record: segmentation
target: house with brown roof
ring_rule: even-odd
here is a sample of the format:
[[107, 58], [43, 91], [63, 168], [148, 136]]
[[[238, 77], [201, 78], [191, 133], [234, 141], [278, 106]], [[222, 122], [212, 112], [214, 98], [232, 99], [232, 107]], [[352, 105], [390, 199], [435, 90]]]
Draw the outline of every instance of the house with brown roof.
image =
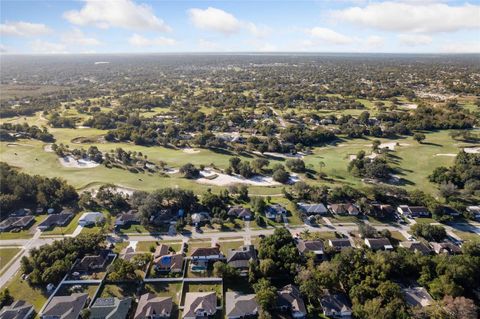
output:
[[343, 204], [334, 204], [328, 205], [329, 210], [334, 214], [343, 215], [349, 215], [356, 216], [360, 213], [360, 209], [355, 205], [350, 203], [347, 203]]
[[305, 318], [307, 314], [306, 308], [302, 297], [299, 290], [296, 286], [290, 284], [285, 286], [281, 290], [277, 291], [277, 300], [276, 309], [285, 312], [289, 312], [293, 318]]
[[319, 240], [298, 240], [297, 245], [297, 247], [299, 251], [302, 255], [312, 254], [314, 255], [316, 260], [323, 260], [324, 252], [324, 246], [323, 241]]
[[393, 206], [386, 204], [380, 204], [376, 203], [371, 205], [371, 209], [368, 213], [368, 215], [376, 216], [374, 217], [384, 218], [388, 216], [392, 216], [395, 212], [395, 208]]
[[421, 242], [417, 241], [402, 241], [404, 242], [400, 242], [399, 246], [407, 249], [416, 253], [417, 252], [421, 253], [423, 255], [428, 255], [432, 253], [433, 252], [431, 248], [425, 244]]
[[237, 292], [230, 291], [226, 293], [226, 302], [225, 300], [226, 318], [229, 319], [239, 319], [243, 318], [254, 317], [258, 314], [259, 306], [256, 300], [256, 294], [248, 294], [244, 295]]
[[209, 316], [213, 316], [217, 311], [217, 297], [215, 292], [188, 292], [185, 297], [185, 301], [182, 318], [187, 319], [207, 318]]
[[220, 251], [219, 247], [198, 247], [193, 250], [191, 254], [191, 259], [194, 260], [215, 260], [224, 259], [224, 255]]
[[87, 303], [88, 297], [88, 293], [75, 293], [69, 296], [57, 296], [52, 298], [41, 314], [40, 318], [45, 319], [77, 319], [80, 317], [80, 313]]
[[446, 254], [450, 255], [461, 254], [462, 252], [460, 247], [450, 242], [444, 242], [440, 243], [432, 242], [430, 244], [437, 255], [438, 254]]
[[171, 297], [158, 297], [151, 293], [147, 293], [140, 296], [135, 314], [133, 318], [136, 319], [151, 319], [170, 318], [172, 311], [173, 306], [173, 302]]
[[374, 250], [393, 250], [393, 247], [391, 243], [388, 239], [389, 238], [365, 238], [365, 245], [371, 249]]
[[178, 273], [183, 271], [184, 257], [182, 253], [174, 253], [170, 251], [170, 247], [164, 244], [160, 244], [157, 248], [154, 254], [154, 259], [153, 261], [154, 265], [154, 269], [159, 272], [167, 272]]
[[248, 275], [250, 261], [254, 261], [257, 260], [257, 254], [254, 245], [244, 245], [237, 249], [230, 249], [227, 254], [227, 264], [239, 270], [240, 270], [240, 274], [244, 276]]

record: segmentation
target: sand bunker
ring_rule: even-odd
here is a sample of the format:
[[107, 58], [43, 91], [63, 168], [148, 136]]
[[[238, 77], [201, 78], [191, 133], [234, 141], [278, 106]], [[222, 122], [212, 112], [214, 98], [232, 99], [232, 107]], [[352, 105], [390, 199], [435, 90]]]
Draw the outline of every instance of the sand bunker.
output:
[[436, 156], [444, 156], [451, 157], [455, 157], [458, 155], [451, 153], [440, 153], [433, 155]]
[[96, 167], [101, 164], [96, 162], [88, 160], [82, 159], [77, 160], [72, 156], [69, 155], [62, 158], [59, 158], [60, 163], [65, 167], [72, 168], [92, 168]]
[[407, 109], [413, 110], [418, 108], [418, 105], [416, 104], [411, 103], [413, 104], [401, 104], [400, 106]]
[[[397, 142], [390, 142], [388, 143], [383, 143], [379, 145], [379, 148], [382, 149], [386, 148], [390, 150], [394, 151], [396, 146], [405, 146], [409, 146], [411, 144], [405, 143], [398, 143], [398, 145], [397, 144]], [[369, 145], [364, 145], [367, 146], [372, 147], [373, 145], [371, 144], [367, 144]]]
[[44, 146], [44, 151], [47, 152], [54, 152], [52, 148], [52, 144], [47, 144], [45, 145]]
[[[278, 182], [274, 181], [272, 177], [260, 176], [261, 175], [254, 176], [249, 179], [243, 178], [242, 176], [234, 175], [229, 175], [214, 171], [210, 170], [201, 171], [202, 178], [195, 180], [200, 183], [218, 186], [226, 186], [236, 184], [246, 184], [256, 186], [275, 186], [282, 185]], [[215, 175], [217, 175], [217, 177], [210, 179], [203, 177], [211, 177]]]
[[197, 150], [192, 148], [183, 148], [182, 150], [184, 153], [191, 154], [199, 153], [200, 151], [201, 150]]
[[[378, 155], [377, 153], [373, 153], [367, 156], [364, 157], [368, 158], [373, 159], [377, 157]], [[358, 156], [354, 154], [350, 154], [349, 157], [349, 161], [355, 160], [357, 157]]]
[[304, 154], [299, 152], [300, 153], [292, 154], [285, 153], [269, 152], [264, 152], [263, 154], [257, 151], [254, 151], [253, 153], [260, 156], [268, 156], [282, 158], [288, 159], [297, 158], [302, 159], [304, 158]]
[[7, 147], [33, 147], [33, 145], [24, 144], [14, 143], [7, 143]]
[[92, 127], [86, 126], [81, 125], [76, 127], [78, 129], [88, 129]]
[[179, 169], [167, 168], [165, 168], [164, 171], [164, 173], [171, 174], [175, 174], [179, 172]]
[[476, 154], [480, 153], [480, 147], [475, 147], [471, 148], [464, 148], [464, 151], [467, 153], [471, 153]]

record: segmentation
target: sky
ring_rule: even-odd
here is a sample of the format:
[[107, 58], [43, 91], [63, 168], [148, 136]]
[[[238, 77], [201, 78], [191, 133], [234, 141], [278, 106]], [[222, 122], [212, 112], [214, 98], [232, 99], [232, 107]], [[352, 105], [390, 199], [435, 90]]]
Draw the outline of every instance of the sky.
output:
[[98, 0], [35, 0], [0, 0], [0, 52], [13, 54], [84, 53], [196, 52], [370, 52], [393, 53], [480, 53], [480, 1], [416, 0], [383, 1], [361, 0], [323, 0], [307, 1], [297, 0], [283, 1], [263, 0], [197, 1]]

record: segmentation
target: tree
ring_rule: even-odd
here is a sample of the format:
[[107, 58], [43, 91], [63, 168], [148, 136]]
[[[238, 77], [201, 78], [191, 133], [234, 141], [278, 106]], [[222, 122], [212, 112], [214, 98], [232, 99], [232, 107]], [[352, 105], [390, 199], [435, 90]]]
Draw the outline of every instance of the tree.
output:
[[263, 311], [268, 313], [273, 307], [277, 298], [276, 289], [270, 282], [270, 281], [262, 277], [257, 283], [253, 284], [253, 287], [256, 295], [256, 299], [259, 305]]
[[442, 240], [446, 238], [447, 234], [445, 229], [443, 226], [426, 224], [420, 223], [419, 223], [412, 225], [411, 230], [414, 234], [414, 235], [422, 237], [429, 241], [441, 242]]
[[299, 173], [305, 172], [305, 164], [303, 160], [299, 159], [289, 159], [286, 161], [286, 165], [291, 171]]
[[478, 309], [473, 300], [462, 297], [457, 297], [455, 298], [451, 296], [445, 296], [442, 301], [443, 305], [443, 308], [448, 319], [478, 319]]
[[280, 183], [284, 184], [288, 182], [290, 178], [290, 174], [283, 169], [277, 169], [273, 174], [272, 176], [273, 180], [274, 180]]
[[185, 178], [190, 179], [195, 179], [199, 177], [200, 176], [200, 172], [193, 164], [189, 163], [188, 163], [179, 168], [179, 172], [184, 175]]
[[371, 225], [362, 223], [363, 224], [359, 224], [358, 228], [358, 232], [359, 232], [361, 237], [364, 238], [371, 238], [376, 237], [377, 233], [377, 230], [372, 226]]
[[418, 143], [422, 143], [426, 138], [425, 134], [421, 133], [416, 133], [413, 135], [413, 139], [417, 141]]

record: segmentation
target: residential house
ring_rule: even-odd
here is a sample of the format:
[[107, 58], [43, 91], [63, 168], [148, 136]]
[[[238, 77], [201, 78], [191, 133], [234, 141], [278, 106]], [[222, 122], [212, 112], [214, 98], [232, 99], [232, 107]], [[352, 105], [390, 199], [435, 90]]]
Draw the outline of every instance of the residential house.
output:
[[275, 220], [278, 215], [282, 216], [282, 217], [286, 216], [287, 212], [287, 210], [282, 206], [278, 204], [273, 204], [268, 206], [267, 206], [265, 210], [265, 214], [266, 218], [273, 220]]
[[182, 253], [174, 253], [170, 251], [170, 247], [164, 244], [160, 244], [155, 250], [153, 264], [154, 262], [154, 269], [159, 272], [163, 272], [180, 273], [183, 271], [184, 257]]
[[302, 297], [299, 290], [296, 286], [290, 284], [285, 286], [281, 290], [277, 291], [277, 303], [276, 308], [281, 311], [285, 312], [289, 311], [293, 318], [305, 318], [307, 314], [306, 308]]
[[422, 254], [423, 255], [428, 255], [432, 253], [432, 249], [428, 246], [421, 242], [417, 241], [402, 241], [404, 242], [400, 242], [399, 246], [405, 248], [414, 252], [418, 252]]
[[101, 212], [87, 212], [83, 214], [82, 215], [77, 223], [81, 226], [92, 226], [103, 223], [105, 220], [105, 218]]
[[30, 209], [26, 208], [20, 208], [10, 215], [11, 216], [16, 217], [20, 217], [30, 215], [32, 214], [32, 211]]
[[337, 252], [342, 250], [348, 248], [352, 247], [350, 240], [347, 238], [337, 238], [335, 239], [329, 239], [328, 241], [328, 245], [333, 248]]
[[323, 241], [319, 240], [298, 240], [297, 245], [298, 250], [299, 250], [302, 255], [312, 254], [315, 256], [315, 260], [319, 261], [323, 260], [324, 252], [324, 246]]
[[201, 272], [207, 270], [209, 261], [216, 261], [225, 258], [220, 251], [219, 247], [215, 247], [203, 248], [199, 247], [199, 248], [194, 249], [191, 255], [191, 262], [190, 266], [192, 271], [197, 272]]
[[194, 225], [199, 225], [206, 222], [210, 220], [210, 215], [206, 212], [198, 212], [200, 213], [195, 213], [191, 215], [192, 223]]
[[88, 299], [88, 293], [75, 293], [69, 296], [59, 296], [53, 297], [43, 311], [40, 317], [42, 319], [77, 319], [80, 317], [80, 313], [86, 304]]
[[480, 221], [480, 205], [477, 205], [473, 206], [468, 206], [466, 209], [466, 211], [472, 215], [475, 220]]
[[233, 206], [235, 207], [231, 207], [227, 213], [228, 216], [231, 217], [238, 218], [244, 220], [251, 220], [253, 214], [249, 208], [245, 208], [241, 206]]
[[328, 211], [324, 204], [321, 203], [317, 204], [312, 204], [298, 203], [297, 205], [300, 211], [310, 216], [311, 215], [324, 215], [328, 213]]
[[395, 211], [394, 207], [390, 205], [386, 204], [381, 204], [375, 203], [371, 205], [371, 208], [368, 214], [379, 218], [385, 218], [394, 215]]
[[249, 294], [245, 295], [235, 292], [230, 291], [226, 293], [226, 319], [238, 319], [257, 316], [259, 308], [256, 298], [256, 294]]
[[360, 214], [360, 210], [356, 205], [349, 203], [345, 203], [347, 204], [334, 204], [328, 205], [328, 207], [332, 214], [345, 215], [349, 215], [356, 216]]
[[352, 317], [352, 313], [351, 304], [346, 294], [342, 293], [330, 293], [330, 291], [324, 289], [324, 293], [320, 301], [321, 307], [322, 305], [323, 315], [328, 317], [335, 318], [348, 319]]
[[432, 242], [430, 244], [437, 255], [438, 254], [442, 254], [444, 253], [450, 255], [460, 254], [462, 252], [460, 247], [450, 242], [444, 242], [440, 243]]
[[116, 219], [115, 222], [115, 226], [120, 227], [127, 227], [132, 224], [136, 224], [140, 223], [140, 220], [136, 213], [132, 212], [134, 211], [128, 211], [130, 212], [120, 214]]
[[404, 298], [407, 304], [412, 307], [426, 307], [431, 305], [434, 301], [430, 294], [429, 294], [425, 288], [417, 286], [417, 287], [402, 288], [402, 292], [404, 296]]
[[84, 272], [97, 271], [105, 268], [106, 265], [108, 260], [108, 251], [104, 251], [99, 254], [95, 255], [89, 255], [85, 256], [79, 261], [74, 265], [73, 270], [75, 272]]
[[25, 229], [29, 227], [34, 223], [35, 219], [33, 216], [22, 216], [20, 217], [9, 217], [1, 222], [0, 225], [0, 232], [4, 232], [9, 231], [13, 229]]
[[388, 238], [365, 238], [365, 245], [369, 247], [370, 249], [375, 250], [393, 250], [393, 245], [392, 247], [391, 243]]
[[173, 302], [171, 297], [158, 297], [151, 293], [147, 293], [140, 296], [135, 314], [133, 318], [136, 319], [153, 319], [170, 318], [171, 314], [172, 314]]
[[184, 306], [182, 318], [187, 319], [207, 318], [209, 316], [214, 316], [217, 310], [217, 297], [215, 292], [189, 292], [186, 293]]
[[397, 209], [398, 213], [408, 218], [427, 217], [431, 215], [427, 208], [423, 206], [417, 206], [400, 205]]
[[257, 254], [254, 245], [246, 245], [241, 247], [238, 249], [230, 249], [227, 254], [227, 264], [239, 270], [240, 270], [240, 274], [244, 276], [248, 275], [250, 261], [257, 260]]
[[132, 298], [126, 298], [122, 299], [116, 298], [98, 298], [92, 306], [91, 305], [89, 319], [123, 319], [127, 318], [132, 302]]
[[73, 213], [59, 213], [61, 214], [56, 214], [48, 215], [43, 222], [42, 222], [38, 225], [38, 229], [42, 230], [42, 231], [50, 229], [54, 227], [63, 227], [69, 224], [73, 217]]
[[33, 306], [25, 301], [22, 300], [18, 300], [13, 302], [10, 306], [4, 306], [0, 311], [0, 319], [29, 319], [33, 317], [35, 312]]

